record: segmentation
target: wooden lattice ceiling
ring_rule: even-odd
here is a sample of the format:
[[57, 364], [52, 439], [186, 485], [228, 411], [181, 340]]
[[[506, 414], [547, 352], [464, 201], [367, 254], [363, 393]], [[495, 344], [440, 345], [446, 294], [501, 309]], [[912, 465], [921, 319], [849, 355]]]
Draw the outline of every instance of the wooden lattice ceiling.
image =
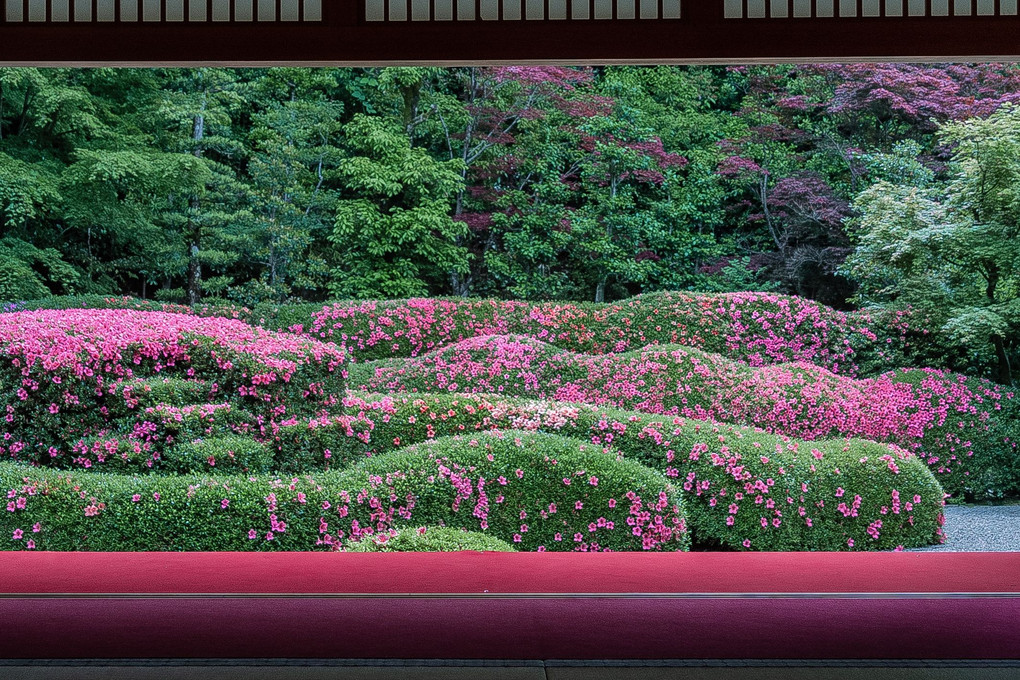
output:
[[1018, 0], [0, 0], [0, 62], [13, 63], [283, 63], [538, 62], [738, 62], [775, 60], [930, 59], [1020, 59], [1020, 10]]

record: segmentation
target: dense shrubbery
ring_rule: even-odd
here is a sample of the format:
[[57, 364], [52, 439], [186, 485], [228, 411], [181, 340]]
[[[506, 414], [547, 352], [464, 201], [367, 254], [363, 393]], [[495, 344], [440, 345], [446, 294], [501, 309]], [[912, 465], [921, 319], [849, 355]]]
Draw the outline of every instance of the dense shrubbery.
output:
[[[904, 370], [854, 381], [836, 363], [855, 357], [842, 326], [811, 305], [788, 306], [780, 296], [725, 297], [730, 303], [683, 315], [675, 295], [655, 307], [648, 296], [614, 306], [528, 306], [512, 325], [505, 310], [524, 310], [520, 303], [460, 302], [477, 317], [465, 326], [474, 332], [522, 329], [529, 337], [476, 337], [426, 353], [427, 344], [454, 341], [460, 312], [439, 306], [417, 318], [397, 304], [394, 318], [419, 330], [386, 338], [384, 314], [366, 335], [325, 334], [341, 345], [255, 328], [219, 312], [254, 320], [250, 310], [208, 309], [179, 314], [133, 309], [22, 311], [5, 315], [0, 332], [0, 388], [5, 404], [0, 473], [10, 504], [0, 529], [11, 532], [10, 547], [51, 549], [160, 550], [336, 549], [367, 537], [397, 537], [424, 526], [481, 531], [518, 549], [685, 549], [692, 533], [697, 547], [745, 550], [860, 550], [918, 546], [941, 540], [942, 489], [922, 461], [900, 447], [848, 437], [884, 439], [921, 452], [949, 489], [1018, 489], [1016, 400], [990, 384], [929, 370]], [[353, 366], [360, 384], [395, 391], [419, 390], [441, 394], [344, 397], [348, 356], [359, 344], [388, 358]], [[303, 313], [282, 308], [256, 319], [304, 333]], [[777, 363], [794, 356], [831, 363], [841, 374], [804, 362]], [[590, 349], [585, 356], [533, 338], [543, 336], [551, 342]], [[731, 361], [707, 350], [720, 349], [747, 361]], [[670, 321], [640, 329], [663, 313]], [[492, 396], [450, 394], [465, 391], [498, 393]], [[640, 340], [654, 346], [630, 350]]]
[[586, 440], [599, 447], [613, 447], [627, 457], [663, 473], [681, 486], [685, 507], [697, 547], [720, 545], [739, 550], [861, 550], [918, 546], [941, 541], [942, 488], [922, 461], [900, 448], [857, 439], [836, 439], [809, 444], [756, 429], [581, 405], [517, 400], [485, 395], [364, 396], [348, 398], [347, 407], [372, 423], [369, 442], [357, 441], [361, 454], [376, 456], [425, 440], [457, 433], [467, 439], [487, 430], [520, 429], [560, 434]]
[[125, 297], [71, 296], [8, 304], [9, 311], [45, 309], [129, 309], [237, 319], [272, 330], [304, 333], [342, 345], [360, 361], [415, 356], [473, 337], [495, 334], [520, 334], [572, 351], [596, 354], [623, 352], [657, 344], [676, 344], [722, 354], [755, 366], [803, 360], [845, 375], [874, 375], [896, 367], [938, 365], [946, 348], [929, 349], [933, 342], [922, 319], [909, 310], [844, 313], [803, 298], [767, 293], [707, 293], [661, 292], [642, 295], [615, 303], [536, 303], [494, 300], [429, 298], [383, 301], [344, 301], [323, 305], [312, 303], [242, 307], [227, 301], [212, 301], [194, 307]]
[[406, 528], [372, 536], [359, 541], [350, 541], [343, 544], [345, 552], [433, 552], [480, 551], [515, 552], [515, 548], [509, 543], [482, 532], [474, 532], [446, 527], [407, 527]]
[[918, 342], [905, 312], [892, 318], [846, 314], [805, 299], [768, 293], [709, 294], [665, 292], [642, 295], [613, 304], [565, 303], [531, 303], [484, 300], [417, 299], [385, 302], [338, 302], [321, 310], [306, 331], [314, 336], [344, 344], [359, 361], [420, 355], [441, 347], [477, 336], [519, 334], [565, 349], [592, 354], [620, 353], [654, 344], [675, 344], [717, 353], [757, 366], [803, 360], [842, 374], [853, 375], [907, 365], [905, 358], [913, 353]]
[[613, 450], [557, 435], [511, 431], [473, 434], [469, 437], [439, 438], [368, 459], [339, 476], [339, 484], [357, 496], [358, 505], [351, 504], [351, 515], [368, 533], [393, 524], [439, 524], [488, 532], [525, 550], [685, 550], [689, 543], [679, 498], [664, 476], [632, 460], [618, 460]]
[[5, 463], [0, 463], [0, 488], [8, 491], [8, 511], [0, 515], [5, 549], [36, 549], [66, 551], [203, 551], [298, 550], [324, 549], [322, 524], [338, 514], [325, 512], [322, 505], [337, 501], [340, 491], [331, 481], [336, 478], [332, 473], [290, 479], [267, 476], [204, 476], [152, 475], [126, 476], [84, 471], [70, 472]]
[[913, 369], [887, 373], [872, 379], [854, 380], [806, 363], [780, 364], [755, 368], [720, 356], [681, 346], [655, 346], [639, 351], [602, 355], [581, 355], [523, 337], [490, 336], [470, 339], [418, 357], [354, 365], [352, 376], [354, 384], [371, 391], [488, 393], [582, 403], [756, 426], [775, 433], [811, 440], [837, 436], [850, 436], [897, 444], [921, 456], [938, 475], [948, 492], [981, 494], [1020, 491], [1018, 400], [1013, 393], [986, 381], [929, 369]]
[[47, 465], [66, 465], [72, 460], [101, 462], [115, 452], [122, 462], [133, 456], [150, 467], [166, 446], [219, 433], [250, 433], [253, 437], [269, 438], [276, 424], [312, 417], [327, 406], [340, 413], [337, 403], [345, 390], [347, 358], [342, 348], [293, 335], [265, 331], [234, 320], [131, 310], [71, 310], [63, 311], [26, 311], [5, 315], [0, 331], [0, 395], [5, 405], [0, 456]]
[[8, 511], [0, 516], [0, 532], [11, 537], [12, 547], [58, 550], [287, 550], [340, 549], [344, 540], [356, 540], [408, 526], [436, 525], [485, 531], [495, 537], [530, 550], [685, 550], [689, 543], [679, 498], [664, 476], [634, 461], [622, 460], [590, 444], [555, 435], [524, 432], [478, 434], [473, 439], [442, 439], [376, 457], [341, 473], [326, 472], [287, 479], [269, 476], [129, 476], [36, 469], [10, 463], [0, 463], [0, 488], [8, 490]]

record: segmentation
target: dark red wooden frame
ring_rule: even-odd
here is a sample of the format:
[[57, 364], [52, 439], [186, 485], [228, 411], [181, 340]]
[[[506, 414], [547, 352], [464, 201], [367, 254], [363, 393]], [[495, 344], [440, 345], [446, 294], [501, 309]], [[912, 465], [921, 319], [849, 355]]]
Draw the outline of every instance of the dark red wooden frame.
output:
[[[1020, 658], [1018, 553], [967, 556], [803, 554], [618, 556], [615, 571], [592, 570], [601, 556], [581, 555], [403, 555], [233, 555], [199, 555], [0, 555], [0, 620], [13, 623], [0, 638], [0, 658], [91, 656], [255, 656], [567, 658], [751, 657], [764, 658]], [[682, 21], [618, 20], [418, 23], [365, 23], [360, 0], [326, 2], [321, 23], [0, 23], [0, 64], [318, 64], [555, 62], [734, 63], [781, 60], [971, 60], [1020, 58], [1020, 17], [964, 17], [725, 20], [721, 0], [685, 0]], [[641, 625], [662, 617], [706, 631], [744, 625], [747, 643], [720, 653], [709, 635], [686, 647], [668, 628], [652, 627], [644, 647], [592, 623], [609, 613]], [[930, 598], [869, 598], [768, 597], [768, 591], [800, 592], [793, 578], [832, 578], [825, 592], [840, 584], [848, 591], [930, 591]], [[314, 591], [350, 595], [355, 582], [313, 581], [326, 559], [335, 560], [330, 566], [362, 577], [397, 566], [381, 583], [358, 585], [368, 597], [342, 600], [308, 597]], [[446, 597], [477, 586], [470, 574], [511, 575], [518, 581], [512, 592], [561, 597]], [[313, 579], [303, 585], [216, 581], [217, 562], [264, 578], [269, 561], [280, 574]], [[322, 632], [381, 618], [383, 608], [392, 615], [390, 636], [322, 638]], [[590, 597], [563, 583], [547, 583], [548, 565], [555, 559], [576, 582], [596, 579], [599, 591], [629, 597]], [[555, 616], [573, 618], [576, 628], [539, 627], [527, 632], [530, 647], [514, 645], [514, 623], [524, 617], [540, 622]], [[627, 566], [645, 568], [652, 559], [678, 575], [674, 585], [642, 582]], [[852, 584], [850, 562], [877, 565], [886, 561], [892, 581], [878, 577]], [[146, 579], [150, 587], [131, 591], [142, 598], [53, 598], [53, 594], [99, 595], [125, 591], [124, 579]], [[94, 620], [92, 635], [65, 636], [101, 605], [109, 616]], [[874, 631], [826, 625], [829, 615], [857, 615], [857, 623]], [[314, 614], [306, 635], [286, 636], [296, 613], [308, 616]], [[144, 596], [244, 592], [257, 598]], [[454, 627], [466, 642], [456, 649], [442, 646]], [[401, 643], [414, 640], [400, 624], [417, 626], [419, 646], [411, 649]], [[241, 624], [254, 618], [263, 624], [257, 636]], [[78, 577], [90, 574], [113, 576], [83, 585]], [[779, 578], [772, 587], [754, 581], [764, 574]], [[703, 597], [663, 598], [682, 590]], [[720, 573], [734, 577], [729, 586], [717, 583]], [[896, 620], [901, 615], [922, 616], [925, 620]], [[418, 593], [401, 600], [394, 592]], [[53, 630], [66, 642], [54, 644]], [[196, 619], [196, 607], [209, 617]]]
[[1011, 60], [1020, 58], [1020, 16], [901, 17], [725, 19], [722, 0], [684, 0], [682, 20], [581, 20], [434, 22], [365, 22], [362, 0], [325, 0], [322, 23], [201, 22], [149, 23], [0, 23], [0, 63], [78, 65], [100, 63], [165, 64], [225, 63], [232, 64], [320, 64], [566, 62], [727, 63], [785, 60]]
[[20, 553], [0, 557], [0, 659], [71, 658], [501, 659], [505, 660], [592, 659], [914, 659], [922, 660], [1020, 659], [1020, 553], [418, 553], [335, 554], [319, 553]]

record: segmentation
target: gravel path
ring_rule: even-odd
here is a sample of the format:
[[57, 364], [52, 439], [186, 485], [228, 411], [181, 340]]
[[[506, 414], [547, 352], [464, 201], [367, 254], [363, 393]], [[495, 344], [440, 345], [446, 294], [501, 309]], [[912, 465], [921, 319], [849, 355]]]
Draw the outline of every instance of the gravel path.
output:
[[941, 545], [910, 550], [920, 552], [968, 552], [991, 551], [1020, 551], [1020, 505], [982, 506], [972, 505], [970, 506], [946, 506], [944, 529], [948, 537], [946, 543]]

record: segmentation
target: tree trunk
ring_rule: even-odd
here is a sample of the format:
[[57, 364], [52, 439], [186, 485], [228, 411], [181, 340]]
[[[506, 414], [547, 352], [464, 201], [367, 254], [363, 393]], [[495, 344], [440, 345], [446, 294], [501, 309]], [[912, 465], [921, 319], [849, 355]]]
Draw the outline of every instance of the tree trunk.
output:
[[[202, 276], [200, 258], [201, 227], [189, 219], [189, 228], [190, 236], [187, 284], [187, 300], [190, 305], [199, 304], [201, 297], [201, 290]], [[204, 113], [206, 106], [206, 100], [203, 96], [200, 112], [194, 117], [193, 136], [194, 143], [192, 154], [198, 158], [203, 156], [200, 143], [204, 137]], [[191, 200], [191, 213], [193, 218], [197, 214], [200, 208], [200, 198], [196, 195]]]
[[199, 252], [199, 248], [197, 243], [193, 242], [190, 247], [190, 255], [188, 267], [187, 296], [188, 304], [192, 305], [199, 304], [201, 297], [201, 279], [202, 277], [200, 261], [198, 256]]
[[1001, 384], [1010, 386], [1013, 382], [1011, 367], [1008, 354], [1006, 350], [1004, 338], [997, 335], [992, 337], [992, 342], [994, 346], [997, 359], [996, 380]]
[[605, 291], [607, 283], [607, 276], [603, 276], [598, 283], [596, 289], [594, 302], [599, 303], [605, 302]]

